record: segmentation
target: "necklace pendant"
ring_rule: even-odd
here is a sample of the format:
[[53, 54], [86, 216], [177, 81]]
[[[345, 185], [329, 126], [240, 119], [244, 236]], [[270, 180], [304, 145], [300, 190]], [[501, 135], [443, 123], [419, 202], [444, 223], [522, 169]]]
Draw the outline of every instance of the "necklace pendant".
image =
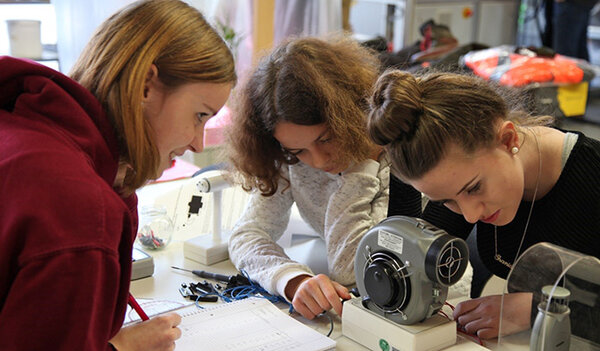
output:
[[512, 269], [512, 265], [506, 261], [502, 259], [501, 255], [500, 254], [496, 254], [493, 258], [501, 264], [505, 266], [510, 269]]

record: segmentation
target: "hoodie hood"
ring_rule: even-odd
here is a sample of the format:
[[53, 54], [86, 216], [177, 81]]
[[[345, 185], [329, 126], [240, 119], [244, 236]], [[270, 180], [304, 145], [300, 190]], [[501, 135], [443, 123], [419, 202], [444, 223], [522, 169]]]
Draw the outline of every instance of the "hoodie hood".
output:
[[[100, 103], [89, 91], [72, 79], [50, 68], [26, 59], [19, 59], [7, 56], [0, 56], [0, 109], [16, 116], [37, 120], [52, 124], [58, 128], [89, 157], [99, 175], [111, 185], [115, 177], [119, 158], [118, 144], [111, 124], [106, 116]], [[110, 160], [114, 160], [114, 164], [98, 164], [99, 160]], [[0, 112], [0, 118], [6, 118], [6, 114]]]

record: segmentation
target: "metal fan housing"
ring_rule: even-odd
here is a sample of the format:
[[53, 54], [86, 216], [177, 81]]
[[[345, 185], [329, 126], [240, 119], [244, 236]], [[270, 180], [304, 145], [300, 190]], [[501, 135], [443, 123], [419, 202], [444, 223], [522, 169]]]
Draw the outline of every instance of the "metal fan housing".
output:
[[468, 265], [468, 249], [464, 240], [452, 236], [421, 219], [403, 216], [392, 216], [382, 221], [367, 232], [359, 244], [355, 259], [355, 273], [358, 290], [363, 298], [362, 306], [399, 324], [412, 324], [422, 321], [436, 313], [442, 308], [448, 294], [448, 287], [460, 280]]

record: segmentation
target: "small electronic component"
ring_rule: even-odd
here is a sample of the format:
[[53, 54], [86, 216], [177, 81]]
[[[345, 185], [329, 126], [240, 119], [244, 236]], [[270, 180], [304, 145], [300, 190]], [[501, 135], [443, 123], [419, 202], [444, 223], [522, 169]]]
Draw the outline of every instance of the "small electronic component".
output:
[[193, 301], [202, 302], [218, 302], [218, 295], [207, 295], [215, 292], [211, 284], [207, 283], [192, 283], [187, 284], [183, 283], [179, 289], [180, 293], [183, 297]]
[[132, 253], [132, 269], [131, 280], [135, 280], [147, 277], [152, 276], [154, 272], [154, 265], [152, 256], [145, 252], [139, 249], [134, 247]]
[[193, 214], [198, 214], [200, 209], [203, 207], [202, 196], [192, 195], [192, 197], [189, 203], [188, 204], [188, 218]]

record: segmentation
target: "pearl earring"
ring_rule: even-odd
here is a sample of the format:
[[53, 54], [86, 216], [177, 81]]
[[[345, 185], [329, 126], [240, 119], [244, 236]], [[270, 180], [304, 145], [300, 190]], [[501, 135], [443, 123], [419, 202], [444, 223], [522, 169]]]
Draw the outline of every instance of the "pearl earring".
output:
[[515, 146], [516, 147], [512, 147], [511, 152], [513, 154], [517, 154], [519, 152], [519, 148]]

